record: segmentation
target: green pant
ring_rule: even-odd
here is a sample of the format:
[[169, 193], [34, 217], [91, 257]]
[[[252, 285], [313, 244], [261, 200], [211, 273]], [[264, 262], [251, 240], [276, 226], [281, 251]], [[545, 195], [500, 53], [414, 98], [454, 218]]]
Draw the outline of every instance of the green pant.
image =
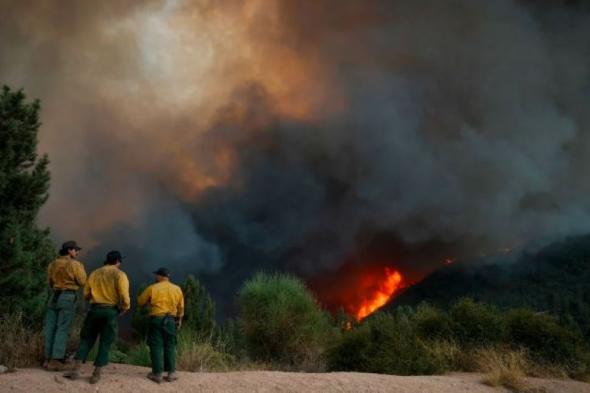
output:
[[161, 374], [163, 370], [169, 372], [174, 372], [176, 368], [175, 349], [176, 351], [176, 324], [174, 318], [170, 317], [150, 317], [148, 329], [148, 345], [150, 349], [150, 354], [152, 366], [152, 372], [155, 374]]
[[80, 335], [80, 343], [78, 351], [75, 358], [85, 362], [89, 353], [94, 345], [98, 336], [99, 336], [98, 352], [94, 362], [95, 367], [101, 367], [108, 364], [110, 349], [118, 334], [118, 310], [113, 307], [91, 307], [85, 319]]
[[50, 297], [47, 309], [44, 326], [45, 350], [45, 355], [46, 359], [64, 359], [69, 336], [71, 323], [75, 314], [77, 295], [75, 292], [63, 292], [59, 293], [53, 293]]

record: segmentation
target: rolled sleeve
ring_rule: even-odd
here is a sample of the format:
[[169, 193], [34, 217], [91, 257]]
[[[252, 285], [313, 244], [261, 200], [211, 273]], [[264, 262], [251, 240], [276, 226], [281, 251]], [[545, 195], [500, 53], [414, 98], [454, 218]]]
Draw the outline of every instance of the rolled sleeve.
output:
[[91, 298], [91, 291], [90, 280], [88, 280], [85, 284], [83, 290], [83, 295], [86, 300], [90, 300]]
[[140, 295], [137, 300], [137, 303], [139, 307], [146, 305], [149, 300], [151, 296], [151, 286], [148, 286]]
[[130, 309], [129, 283], [128, 277], [124, 273], [120, 273], [118, 281], [118, 288], [120, 305], [121, 311], [126, 311]]
[[81, 287], [85, 286], [85, 285], [87, 278], [86, 272], [84, 266], [80, 263], [79, 262], [76, 266], [75, 271], [75, 279], [79, 286]]

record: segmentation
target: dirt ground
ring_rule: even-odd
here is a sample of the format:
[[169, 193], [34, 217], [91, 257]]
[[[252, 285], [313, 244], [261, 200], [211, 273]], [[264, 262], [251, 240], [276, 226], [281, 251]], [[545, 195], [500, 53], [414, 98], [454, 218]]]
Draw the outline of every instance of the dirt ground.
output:
[[[454, 374], [443, 376], [409, 376], [411, 377], [345, 372], [315, 374], [266, 371], [251, 371], [220, 373], [196, 373], [180, 372], [178, 381], [172, 383], [164, 382], [159, 385], [145, 378], [149, 369], [135, 366], [112, 364], [106, 368], [101, 381], [95, 385], [89, 385], [88, 380], [91, 373], [91, 366], [84, 366], [81, 380], [71, 381], [64, 379], [60, 373], [47, 372], [41, 369], [25, 369], [12, 373], [0, 375], [0, 392], [45, 393], [52, 392], [67, 393], [102, 392], [106, 393], [175, 392], [328, 392], [380, 392], [415, 393], [506, 392], [500, 388], [491, 388], [480, 383], [481, 376], [476, 374]], [[590, 393], [590, 384], [572, 381], [529, 379], [531, 386], [542, 388], [548, 393]]]

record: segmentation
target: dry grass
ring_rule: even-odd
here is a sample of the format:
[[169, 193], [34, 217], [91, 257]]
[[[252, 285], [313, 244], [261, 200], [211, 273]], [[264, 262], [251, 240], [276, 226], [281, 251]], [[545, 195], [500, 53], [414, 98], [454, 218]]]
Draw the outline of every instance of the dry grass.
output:
[[208, 371], [228, 371], [233, 368], [235, 361], [234, 357], [226, 352], [222, 343], [213, 343], [213, 339], [203, 339], [189, 333], [182, 332], [178, 337], [177, 354], [177, 367], [179, 370], [195, 372]]
[[429, 357], [431, 357], [437, 366], [438, 372], [441, 373], [462, 369], [463, 357], [464, 352], [456, 342], [452, 341], [427, 341], [423, 343]]
[[29, 367], [39, 365], [43, 358], [43, 337], [41, 332], [27, 328], [20, 314], [1, 316], [0, 319], [0, 364], [12, 369], [19, 367]]
[[530, 374], [535, 367], [531, 362], [525, 350], [513, 350], [506, 348], [489, 348], [475, 351], [473, 359], [477, 371], [486, 373], [481, 383], [491, 386], [501, 386], [518, 393], [529, 393], [540, 392], [540, 390], [532, 387], [526, 382], [526, 376]]

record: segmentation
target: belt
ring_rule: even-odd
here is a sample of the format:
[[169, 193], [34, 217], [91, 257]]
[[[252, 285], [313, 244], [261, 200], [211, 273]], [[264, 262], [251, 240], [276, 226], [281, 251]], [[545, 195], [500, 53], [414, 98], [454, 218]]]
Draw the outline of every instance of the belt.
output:
[[106, 304], [92, 303], [90, 307], [93, 308], [109, 309], [110, 308], [115, 309], [119, 308], [116, 305]]
[[55, 305], [58, 301], [62, 293], [72, 293], [76, 294], [77, 292], [77, 290], [67, 289], [52, 289], [53, 293], [53, 294], [51, 297], [51, 302]]
[[176, 319], [176, 316], [174, 315], [168, 314], [164, 314], [166, 315], [162, 315], [150, 316], [151, 318], [162, 319], [164, 320], [169, 318], [174, 319]]

